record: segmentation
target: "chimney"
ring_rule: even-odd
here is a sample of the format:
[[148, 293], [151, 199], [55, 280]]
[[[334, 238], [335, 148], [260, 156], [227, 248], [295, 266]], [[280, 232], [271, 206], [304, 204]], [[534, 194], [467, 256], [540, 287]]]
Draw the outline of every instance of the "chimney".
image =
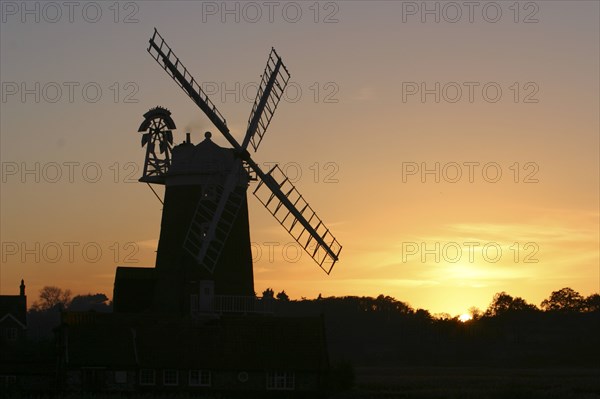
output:
[[186, 143], [189, 143], [187, 144], [191, 143], [191, 134], [192, 133], [188, 132], [186, 134]]
[[21, 281], [20, 288], [20, 296], [25, 296], [25, 286], [23, 278]]

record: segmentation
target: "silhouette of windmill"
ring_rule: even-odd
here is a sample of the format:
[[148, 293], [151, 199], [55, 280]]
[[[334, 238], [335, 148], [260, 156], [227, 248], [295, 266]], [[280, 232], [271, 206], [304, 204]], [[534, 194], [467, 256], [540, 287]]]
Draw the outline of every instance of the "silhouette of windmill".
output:
[[207, 132], [203, 141], [196, 145], [191, 143], [189, 133], [183, 143], [174, 147], [172, 130], [176, 127], [169, 110], [159, 107], [149, 110], [139, 129], [142, 134], [142, 146], [146, 146], [146, 157], [141, 182], [166, 185], [156, 265], [157, 272], [162, 272], [158, 289], [165, 296], [181, 287], [182, 280], [200, 280], [207, 291], [219, 295], [254, 296], [254, 290], [246, 189], [251, 181], [259, 180], [253, 193], [285, 229], [328, 275], [337, 261], [342, 247], [277, 164], [267, 172], [263, 171], [251, 157], [247, 147], [251, 145], [255, 152], [262, 141], [290, 77], [289, 73], [275, 49], [271, 50], [248, 122], [246, 133], [241, 144], [233, 137], [224, 118], [155, 28], [147, 51], [206, 115], [232, 146], [228, 149], [220, 147], [211, 140], [211, 134]]

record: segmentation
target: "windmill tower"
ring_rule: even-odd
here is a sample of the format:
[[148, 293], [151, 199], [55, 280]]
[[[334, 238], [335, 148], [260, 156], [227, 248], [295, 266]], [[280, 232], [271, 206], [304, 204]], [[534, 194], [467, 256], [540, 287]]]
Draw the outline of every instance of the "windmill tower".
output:
[[[176, 127], [169, 111], [157, 106], [146, 113], [138, 131], [142, 132], [142, 146], [146, 146], [146, 156], [143, 175], [139, 180], [146, 183], [164, 185], [165, 189], [161, 227], [156, 260], [156, 269], [159, 274], [158, 287], [161, 303], [168, 302], [185, 290], [190, 296], [204, 289], [209, 289], [209, 294], [241, 296], [254, 296], [252, 260], [246, 192], [251, 177], [245, 169], [240, 170], [226, 207], [222, 210], [230, 226], [229, 235], [218, 234], [221, 251], [210, 267], [198, 267], [198, 262], [194, 255], [192, 237], [201, 240], [205, 238], [211, 221], [210, 214], [215, 212], [228, 176], [237, 165], [234, 151], [219, 146], [213, 142], [211, 132], [206, 132], [204, 140], [198, 144], [192, 144], [189, 132], [184, 142], [173, 147], [173, 131]], [[196, 286], [190, 285], [189, 281], [197, 282]]]
[[142, 146], [147, 146], [142, 182], [166, 185], [156, 265], [158, 276], [156, 291], [164, 310], [180, 307], [187, 296], [210, 291], [216, 295], [253, 296], [254, 292], [246, 190], [252, 180], [258, 181], [253, 193], [275, 218], [328, 275], [339, 258], [341, 246], [314, 211], [277, 165], [265, 173], [252, 158], [248, 150], [250, 144], [255, 152], [261, 143], [290, 77], [289, 73], [275, 50], [271, 50], [248, 122], [248, 126], [241, 144], [233, 137], [224, 118], [155, 28], [147, 51], [205, 114], [233, 148], [222, 148], [212, 142], [210, 133], [197, 145], [191, 143], [189, 135], [183, 143], [174, 147], [172, 131], [176, 127], [168, 110], [158, 107], [149, 111], [139, 129], [142, 134]]

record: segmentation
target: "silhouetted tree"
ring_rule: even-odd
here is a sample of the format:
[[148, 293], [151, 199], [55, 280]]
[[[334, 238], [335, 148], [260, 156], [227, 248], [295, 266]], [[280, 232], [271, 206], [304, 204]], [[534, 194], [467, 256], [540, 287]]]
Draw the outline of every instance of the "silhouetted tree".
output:
[[32, 306], [32, 310], [41, 311], [45, 311], [54, 308], [58, 306], [62, 308], [66, 307], [70, 304], [71, 300], [71, 291], [67, 289], [63, 290], [60, 288], [53, 286], [44, 286], [40, 291], [39, 297], [39, 301], [34, 302]]
[[75, 296], [71, 302], [68, 308], [69, 311], [87, 311], [91, 310], [103, 312], [107, 312], [111, 310], [111, 307], [108, 302], [108, 297], [104, 294], [99, 293], [95, 294], [80, 295]]
[[387, 314], [394, 313], [401, 313], [405, 314], [412, 313], [413, 309], [406, 302], [399, 301], [394, 298], [390, 296], [379, 295], [377, 298], [368, 297], [364, 297], [360, 298], [361, 306], [363, 310], [370, 312], [387, 313]]
[[592, 294], [585, 299], [585, 311], [590, 312], [596, 312], [600, 311], [600, 295], [598, 294]]
[[532, 304], [527, 303], [524, 299], [520, 297], [515, 297], [517, 298], [514, 298], [510, 306], [509, 310], [512, 311], [533, 311], [538, 310], [536, 306]]
[[[410, 310], [406, 303], [383, 294], [376, 297], [358, 296], [332, 297], [285, 302], [277, 301], [279, 306], [274, 306], [276, 314], [282, 316], [323, 314], [328, 337], [332, 375], [332, 386], [351, 386], [339, 381], [351, 381], [351, 374], [343, 367], [336, 371], [336, 362], [346, 359], [361, 367], [385, 364], [420, 365], [440, 365], [449, 364], [472, 365], [538, 366], [548, 364], [565, 365], [596, 365], [600, 349], [590, 344], [598, 334], [597, 315], [577, 313], [564, 315], [538, 311], [536, 307], [519, 297], [513, 297], [505, 292], [496, 294], [488, 312], [489, 317], [480, 317], [466, 324], [448, 314], [437, 314], [433, 316], [425, 309]], [[595, 309], [600, 297], [596, 295], [591, 297], [589, 306], [586, 298], [586, 309]], [[472, 308], [468, 311], [473, 315], [481, 314], [480, 310]]]
[[274, 291], [270, 288], [268, 288], [263, 291], [262, 296], [265, 299], [270, 299], [274, 298]]
[[441, 313], [436, 313], [432, 316], [436, 319], [439, 320], [451, 320], [452, 318], [452, 317], [449, 313], [443, 312], [439, 312]]
[[430, 321], [433, 319], [432, 316], [428, 310], [423, 309], [419, 308], [414, 312], [414, 316], [417, 320], [424, 321]]
[[60, 324], [60, 311], [68, 307], [71, 301], [71, 291], [52, 286], [45, 286], [40, 291], [39, 300], [34, 302], [27, 315], [28, 327], [28, 333], [29, 337], [35, 340], [42, 340], [51, 338], [53, 329]]
[[574, 290], [568, 287], [566, 287], [560, 290], [552, 292], [549, 298], [542, 301], [541, 306], [545, 311], [567, 311], [578, 312], [583, 310], [585, 305], [585, 300], [581, 294]]
[[501, 314], [506, 313], [510, 308], [514, 298], [505, 292], [503, 291], [495, 294], [491, 304], [490, 304], [488, 308], [485, 312], [485, 316], [497, 316]]
[[277, 294], [276, 297], [278, 300], [285, 301], [289, 301], [289, 297], [288, 296], [285, 292], [285, 290], [283, 290]]
[[481, 318], [483, 316], [483, 312], [478, 308], [474, 306], [473, 306], [469, 308], [469, 313], [471, 316], [473, 320], [477, 320]]
[[500, 292], [495, 295], [490, 305], [484, 314], [486, 316], [496, 316], [510, 312], [529, 311], [533, 311], [538, 309], [535, 305], [527, 303], [523, 298], [519, 297], [514, 298], [505, 292]]

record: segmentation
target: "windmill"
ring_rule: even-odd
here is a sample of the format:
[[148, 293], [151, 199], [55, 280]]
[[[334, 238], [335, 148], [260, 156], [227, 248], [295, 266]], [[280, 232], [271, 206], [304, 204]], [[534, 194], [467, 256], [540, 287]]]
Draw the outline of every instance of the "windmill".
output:
[[[246, 191], [251, 180], [258, 181], [253, 193], [283, 227], [328, 275], [337, 261], [342, 247], [277, 164], [265, 173], [252, 158], [248, 150], [249, 145], [256, 151], [262, 141], [290, 77], [289, 73], [275, 49], [271, 50], [250, 115], [246, 132], [241, 144], [233, 137], [224, 118], [155, 28], [147, 51], [205, 114], [231, 145], [231, 149], [221, 148], [212, 142], [210, 133], [206, 133], [204, 141], [194, 147], [188, 134], [186, 142], [171, 148], [174, 123], [168, 110], [157, 108], [146, 113], [140, 131], [151, 130], [142, 137], [142, 145], [148, 143], [144, 174], [139, 181], [166, 185], [165, 199], [157, 259], [157, 269], [178, 268], [172, 264], [193, 259], [197, 274], [198, 264], [204, 268], [204, 275], [214, 279], [217, 291], [221, 282], [221, 293], [253, 295], [253, 287]], [[163, 156], [159, 159], [150, 148], [156, 141]]]

